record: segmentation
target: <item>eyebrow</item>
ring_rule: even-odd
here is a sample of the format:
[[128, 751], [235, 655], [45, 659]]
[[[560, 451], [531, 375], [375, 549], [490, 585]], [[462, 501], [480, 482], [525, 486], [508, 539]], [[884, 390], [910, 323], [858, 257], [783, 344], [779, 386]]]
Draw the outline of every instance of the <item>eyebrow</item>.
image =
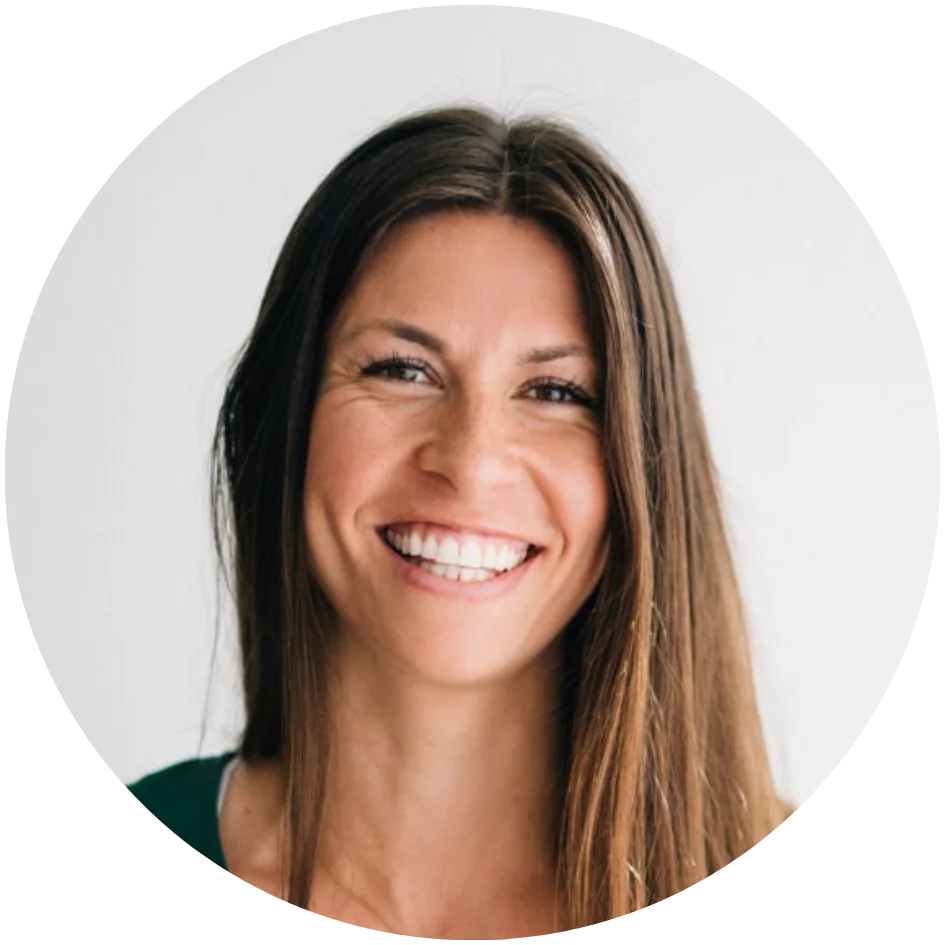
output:
[[[442, 356], [446, 353], [448, 347], [443, 340], [432, 334], [409, 323], [390, 319], [381, 319], [366, 323], [353, 329], [344, 336], [344, 341], [349, 341], [370, 330], [384, 330], [406, 341], [418, 344]], [[526, 350], [518, 359], [518, 364], [545, 363], [574, 356], [593, 357], [592, 352], [587, 346], [576, 343], [534, 347]]]

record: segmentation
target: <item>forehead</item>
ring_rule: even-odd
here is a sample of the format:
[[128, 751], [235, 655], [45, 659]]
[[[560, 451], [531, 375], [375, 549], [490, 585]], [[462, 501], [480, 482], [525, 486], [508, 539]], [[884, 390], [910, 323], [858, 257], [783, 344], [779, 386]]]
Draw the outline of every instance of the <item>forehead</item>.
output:
[[449, 339], [452, 345], [488, 343], [497, 348], [505, 344], [587, 342], [579, 276], [572, 260], [553, 235], [533, 221], [498, 214], [451, 212], [418, 219], [391, 233], [368, 262], [335, 326], [344, 336], [374, 319], [405, 319]]

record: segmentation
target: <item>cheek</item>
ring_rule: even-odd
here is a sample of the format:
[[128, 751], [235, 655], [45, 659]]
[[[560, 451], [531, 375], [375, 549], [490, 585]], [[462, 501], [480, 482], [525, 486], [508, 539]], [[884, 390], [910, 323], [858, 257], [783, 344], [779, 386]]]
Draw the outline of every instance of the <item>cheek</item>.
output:
[[587, 496], [586, 500], [589, 508], [598, 506], [602, 501], [606, 501], [606, 480], [602, 447], [597, 435], [588, 433], [580, 437], [573, 437], [566, 445], [561, 461], [566, 466], [569, 479], [575, 483], [583, 483]]
[[316, 406], [310, 430], [303, 503], [303, 525], [311, 572], [330, 596], [341, 593], [352, 565], [348, 551], [355, 539], [358, 512], [376, 491], [387, 476], [383, 467], [389, 456], [388, 444], [382, 441], [383, 431], [368, 423], [353, 422], [348, 414], [327, 400]]
[[583, 556], [591, 569], [599, 572], [602, 567], [608, 529], [609, 497], [602, 450], [597, 438], [569, 438], [565, 448], [556, 451], [550, 475], [558, 518], [563, 525], [566, 544], [572, 546], [565, 551]]
[[340, 611], [346, 610], [343, 602], [349, 598], [351, 577], [359, 571], [357, 559], [363, 546], [363, 535], [359, 530], [364, 510], [370, 511], [372, 500], [383, 493], [394, 476], [396, 437], [390, 423], [364, 403], [346, 402], [327, 396], [316, 405], [311, 424], [303, 501], [303, 524], [310, 571]]
[[306, 476], [306, 501], [341, 509], [362, 498], [385, 473], [392, 461], [397, 438], [392, 435], [391, 425], [378, 416], [376, 411], [343, 409], [327, 401], [316, 406], [311, 427]]

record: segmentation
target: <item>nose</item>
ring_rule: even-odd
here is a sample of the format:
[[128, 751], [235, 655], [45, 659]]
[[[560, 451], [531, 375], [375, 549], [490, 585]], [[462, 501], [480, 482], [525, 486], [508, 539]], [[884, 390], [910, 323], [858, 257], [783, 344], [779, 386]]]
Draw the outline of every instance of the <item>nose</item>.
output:
[[431, 430], [417, 454], [420, 468], [428, 474], [449, 482], [456, 492], [470, 498], [483, 496], [514, 481], [521, 466], [513, 430], [513, 421], [497, 398], [471, 392], [459, 393], [441, 406], [432, 422]]

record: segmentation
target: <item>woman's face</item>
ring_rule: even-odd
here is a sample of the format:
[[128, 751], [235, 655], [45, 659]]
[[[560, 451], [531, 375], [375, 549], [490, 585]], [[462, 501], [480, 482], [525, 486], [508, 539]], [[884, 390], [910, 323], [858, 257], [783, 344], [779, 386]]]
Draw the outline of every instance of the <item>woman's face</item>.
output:
[[305, 531], [312, 570], [340, 617], [342, 631], [381, 659], [425, 680], [454, 685], [493, 681], [522, 669], [544, 652], [591, 592], [601, 574], [607, 551], [607, 494], [598, 424], [591, 403], [602, 393], [584, 322], [577, 276], [566, 252], [538, 224], [502, 215], [451, 212], [420, 219], [392, 233], [365, 270], [332, 327], [326, 368], [313, 415], [304, 496]]

